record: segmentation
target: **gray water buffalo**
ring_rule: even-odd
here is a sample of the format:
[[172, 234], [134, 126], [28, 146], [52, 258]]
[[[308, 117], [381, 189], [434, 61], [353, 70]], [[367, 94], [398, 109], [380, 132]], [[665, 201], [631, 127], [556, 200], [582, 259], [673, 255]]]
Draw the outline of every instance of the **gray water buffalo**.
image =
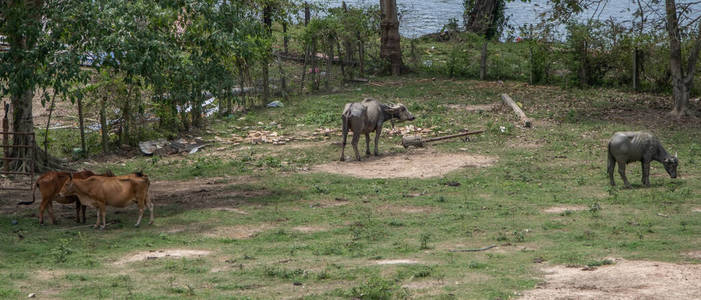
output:
[[376, 132], [375, 138], [374, 155], [378, 156], [378, 143], [384, 121], [396, 119], [400, 121], [410, 120], [414, 120], [414, 117], [403, 104], [389, 105], [385, 105], [374, 99], [367, 98], [360, 102], [350, 103], [346, 104], [342, 116], [342, 128], [343, 132], [342, 151], [340, 159], [341, 161], [345, 160], [344, 152], [346, 144], [349, 128], [353, 133], [352, 144], [356, 158], [359, 162], [360, 157], [357, 145], [359, 140], [360, 134], [364, 134], [366, 138], [366, 154], [370, 156], [370, 138], [369, 134], [374, 131]]
[[625, 174], [625, 168], [627, 163], [639, 161], [642, 163], [642, 184], [646, 186], [650, 185], [649, 180], [650, 162], [654, 160], [663, 164], [665, 169], [671, 178], [676, 178], [678, 162], [677, 155], [671, 156], [663, 147], [658, 139], [648, 132], [616, 132], [609, 141], [608, 146], [608, 173], [611, 185], [615, 186], [614, 177], [614, 172], [615, 164], [618, 163], [619, 173], [623, 180], [625, 187], [629, 188], [631, 186]]

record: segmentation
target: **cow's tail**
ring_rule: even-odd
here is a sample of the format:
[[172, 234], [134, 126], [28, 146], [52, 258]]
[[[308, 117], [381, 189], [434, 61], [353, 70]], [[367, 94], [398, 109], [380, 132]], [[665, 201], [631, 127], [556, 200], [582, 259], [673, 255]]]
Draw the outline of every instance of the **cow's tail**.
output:
[[17, 205], [30, 205], [34, 203], [35, 201], [35, 192], [39, 185], [38, 180], [32, 186], [31, 192], [32, 194], [32, 201], [25, 201], [17, 203]]

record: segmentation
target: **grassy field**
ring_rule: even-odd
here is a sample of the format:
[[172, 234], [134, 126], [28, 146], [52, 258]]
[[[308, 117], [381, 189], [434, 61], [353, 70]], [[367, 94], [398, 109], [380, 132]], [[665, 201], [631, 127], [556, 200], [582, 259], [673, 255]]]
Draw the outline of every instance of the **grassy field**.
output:
[[[543, 281], [543, 265], [602, 266], [613, 258], [699, 264], [701, 260], [686, 254], [701, 249], [701, 180], [701, 127], [698, 120], [675, 121], [665, 118], [671, 104], [669, 98], [604, 90], [568, 90], [513, 82], [499, 83], [437, 78], [405, 77], [375, 79], [372, 85], [349, 86], [338, 93], [291, 98], [284, 108], [259, 110], [213, 122], [201, 138], [215, 142], [194, 155], [161, 157], [103, 157], [104, 161], [83, 161], [77, 166], [100, 170], [108, 167], [118, 174], [142, 169], [154, 182], [151, 195], [156, 205], [156, 224], [133, 229], [137, 209], [108, 209], [108, 229], [101, 231], [76, 226], [70, 218], [73, 209], [59, 207], [60, 225], [38, 226], [36, 205], [13, 210], [18, 196], [0, 198], [5, 213], [0, 216], [0, 299], [19, 299], [36, 292], [38, 298], [220, 299], [275, 298], [327, 299], [331, 298], [494, 299], [514, 298]], [[432, 129], [432, 135], [455, 133], [465, 128], [488, 130], [467, 143], [456, 140], [430, 145], [431, 151], [461, 155], [479, 155], [496, 159], [492, 166], [461, 168], [438, 177], [366, 179], [316, 172], [315, 166], [339, 159], [339, 135], [312, 135], [319, 128], [339, 129], [342, 104], [369, 96], [388, 102], [403, 102], [417, 118], [411, 125]], [[660, 163], [652, 163], [651, 188], [640, 187], [640, 164], [629, 164], [628, 175], [634, 189], [610, 188], [606, 174], [606, 140], [616, 131], [645, 129], [656, 133], [670, 152], [678, 152], [680, 179], [669, 179]], [[513, 113], [506, 108], [480, 112], [464, 109], [469, 105], [494, 103], [506, 91], [536, 120], [533, 129], [519, 128]], [[232, 135], [245, 136], [249, 130], [266, 130], [297, 139], [283, 145], [232, 143]], [[399, 147], [400, 135], [383, 136], [379, 150], [384, 158], [427, 152]], [[197, 256], [145, 259], [166, 250], [200, 250]], [[475, 249], [492, 245], [498, 247], [478, 252], [449, 252], [454, 249]], [[91, 210], [88, 222], [95, 220]]]

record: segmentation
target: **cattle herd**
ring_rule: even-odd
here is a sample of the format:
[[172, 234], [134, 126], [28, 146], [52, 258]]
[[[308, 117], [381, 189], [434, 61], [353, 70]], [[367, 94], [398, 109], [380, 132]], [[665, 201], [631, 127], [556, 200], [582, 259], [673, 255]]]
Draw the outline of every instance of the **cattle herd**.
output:
[[[42, 199], [39, 209], [39, 223], [44, 225], [44, 214], [47, 209], [52, 223], [57, 224], [53, 211], [53, 202], [64, 204], [70, 204], [75, 203], [76, 211], [76, 222], [86, 222], [85, 212], [87, 205], [97, 209], [97, 220], [94, 226], [103, 229], [106, 225], [105, 217], [106, 211], [106, 206], [110, 206], [123, 208], [134, 202], [139, 206], [139, 216], [135, 226], [139, 226], [143, 215], [144, 207], [148, 207], [150, 211], [150, 224], [154, 223], [153, 204], [148, 195], [150, 184], [148, 176], [140, 172], [117, 176], [110, 171], [103, 174], [96, 174], [87, 170], [73, 173], [52, 171], [42, 174], [37, 180], [32, 193], [32, 201], [18, 203], [22, 205], [28, 205], [35, 202], [34, 189], [39, 189]], [[102, 225], [100, 225], [100, 217], [102, 217]]]
[[[94, 227], [103, 229], [106, 224], [105, 218], [107, 206], [123, 208], [135, 202], [139, 209], [139, 216], [135, 226], [139, 226], [143, 216], [144, 208], [148, 207], [150, 211], [149, 225], [153, 223], [153, 204], [149, 196], [150, 182], [148, 176], [140, 172], [116, 176], [109, 171], [103, 174], [96, 174], [87, 170], [73, 173], [51, 171], [43, 174], [38, 178], [32, 192], [32, 201], [18, 203], [27, 205], [35, 202], [34, 189], [38, 188], [43, 198], [39, 207], [39, 223], [44, 224], [44, 214], [47, 209], [52, 223], [57, 224], [53, 211], [53, 202], [64, 204], [76, 204], [76, 222], [86, 222], [85, 213], [86, 205], [95, 208], [97, 212], [97, 220]], [[672, 156], [663, 148], [659, 140], [649, 132], [616, 132], [608, 142], [608, 174], [611, 185], [615, 185], [613, 173], [617, 163], [625, 187], [631, 187], [625, 173], [625, 165], [632, 162], [642, 162], [642, 185], [649, 186], [650, 162], [654, 160], [662, 163], [671, 177], [676, 179], [678, 162], [677, 155]], [[413, 116], [404, 105], [385, 105], [373, 99], [367, 98], [360, 102], [346, 104], [342, 115], [343, 147], [341, 153], [341, 161], [345, 160], [344, 151], [348, 132], [353, 131], [352, 145], [356, 159], [361, 160], [357, 146], [360, 135], [366, 135], [366, 154], [370, 156], [370, 132], [376, 132], [374, 154], [378, 155], [378, 142], [383, 123], [387, 121], [399, 121], [414, 120]]]

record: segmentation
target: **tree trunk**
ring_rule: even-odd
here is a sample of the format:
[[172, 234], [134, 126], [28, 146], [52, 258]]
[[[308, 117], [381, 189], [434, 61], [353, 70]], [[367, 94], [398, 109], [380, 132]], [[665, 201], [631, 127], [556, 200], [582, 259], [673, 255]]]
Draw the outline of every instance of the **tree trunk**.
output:
[[284, 20], [282, 24], [283, 32], [283, 53], [287, 55], [288, 53], [288, 47], [289, 39], [287, 31], [288, 33], [288, 23], [285, 21]]
[[130, 109], [130, 105], [133, 89], [133, 87], [129, 87], [125, 101], [122, 111], [122, 117], [120, 137], [120, 143], [122, 144], [126, 143], [129, 144], [129, 140], [130, 118], [131, 114]]
[[488, 44], [488, 40], [485, 39], [481, 52], [480, 63], [480, 80], [486, 80], [487, 76], [487, 72]]
[[[687, 69], [685, 71], [682, 63], [681, 42], [681, 37], [679, 28], [676, 4], [674, 0], [666, 0], [666, 28], [668, 32], [670, 47], [670, 69], [672, 77], [674, 108], [670, 114], [677, 118], [692, 114], [688, 107], [689, 99], [689, 94], [693, 86], [693, 79], [695, 71], [697, 59], [701, 50], [701, 31], [697, 35], [693, 48], [689, 54]], [[701, 30], [701, 21], [699, 22], [699, 30]]]
[[[15, 23], [18, 29], [5, 33], [7, 42], [13, 51], [7, 53], [16, 66], [23, 66], [24, 73], [19, 80], [17, 89], [10, 91], [10, 101], [12, 108], [12, 132], [33, 132], [34, 128], [32, 110], [32, 102], [36, 83], [34, 79], [36, 70], [34, 61], [30, 51], [34, 51], [34, 45], [36, 41], [33, 36], [36, 31], [41, 29], [36, 27], [41, 25], [41, 9], [43, 5], [43, 0], [18, 0], [14, 1], [4, 1], [6, 7], [13, 9], [21, 8], [25, 11], [20, 15], [2, 17], [3, 22]], [[28, 148], [14, 148], [9, 154], [13, 158], [28, 159], [33, 152]], [[35, 142], [29, 135], [13, 135], [13, 145], [29, 145]], [[14, 160], [11, 168], [20, 171], [26, 171], [29, 167], [24, 160]]]
[[333, 45], [334, 43], [333, 39], [329, 38], [327, 41], [328, 45], [327, 50], [326, 73], [325, 84], [325, 88], [327, 91], [330, 90], [330, 82], [332, 79], [331, 73], [332, 71], [333, 49], [334, 49]]
[[100, 103], [100, 112], [99, 114], [101, 130], [101, 136], [102, 152], [106, 154], [108, 151], [109, 129], [107, 125], [106, 108], [106, 104], [107, 100], [106, 96], [102, 96]]
[[[26, 90], [20, 97], [12, 96], [11, 100], [13, 112], [12, 127], [13, 132], [24, 133], [29, 133], [33, 132], [32, 100], [34, 94], [33, 90]], [[34, 142], [28, 135], [13, 135], [13, 145], [29, 145]], [[29, 148], [13, 148], [10, 157], [27, 158], [32, 154]], [[27, 166], [25, 161], [17, 160], [11, 168], [14, 169], [27, 171]]]
[[397, 15], [397, 11], [396, 0], [380, 0], [380, 5], [382, 14], [381, 31], [381, 47], [380, 56], [389, 61], [391, 72], [394, 76], [400, 75], [403, 66], [399, 30], [399, 23]]
[[639, 63], [639, 51], [637, 47], [634, 48], [633, 57], [633, 62], [632, 79], [633, 89], [634, 91], [638, 91], [639, 87], [639, 67], [638, 69]]
[[79, 127], [81, 142], [81, 157], [83, 157], [88, 154], [87, 153], [85, 138], [84, 123], [84, 119], [82, 105], [82, 101], [81, 97], [78, 97], [77, 101], [78, 107], [78, 111]]
[[245, 74], [243, 68], [242, 62], [238, 58], [237, 61], [237, 67], [239, 74], [239, 78], [240, 94], [239, 92], [240, 98], [240, 105], [244, 107], [244, 108], [248, 108], [246, 104], [245, 82]]
[[[51, 101], [49, 109], [49, 113], [45, 130], [44, 147], [44, 149], [45, 155], [48, 155], [48, 139], [50, 123], [53, 111], [54, 111], [55, 106], [55, 102], [56, 92], [54, 91]], [[48, 157], [44, 156], [47, 161]]]
[[358, 53], [359, 51], [359, 77], [364, 77], [364, 43], [361, 39], [359, 42]]
[[311, 50], [311, 56], [312, 78], [312, 90], [314, 91], [318, 91], [320, 82], [319, 81], [319, 75], [316, 56], [317, 50], [317, 41], [315, 37], [312, 41]]
[[[262, 82], [263, 86], [263, 100], [266, 104], [270, 96], [269, 85], [269, 55], [272, 49], [266, 47], [264, 56], [262, 60], [263, 74], [262, 73], [263, 78]], [[263, 10], [263, 20], [265, 27], [265, 31], [268, 36], [270, 36], [272, 31], [272, 8], [270, 5], [266, 5]]]

